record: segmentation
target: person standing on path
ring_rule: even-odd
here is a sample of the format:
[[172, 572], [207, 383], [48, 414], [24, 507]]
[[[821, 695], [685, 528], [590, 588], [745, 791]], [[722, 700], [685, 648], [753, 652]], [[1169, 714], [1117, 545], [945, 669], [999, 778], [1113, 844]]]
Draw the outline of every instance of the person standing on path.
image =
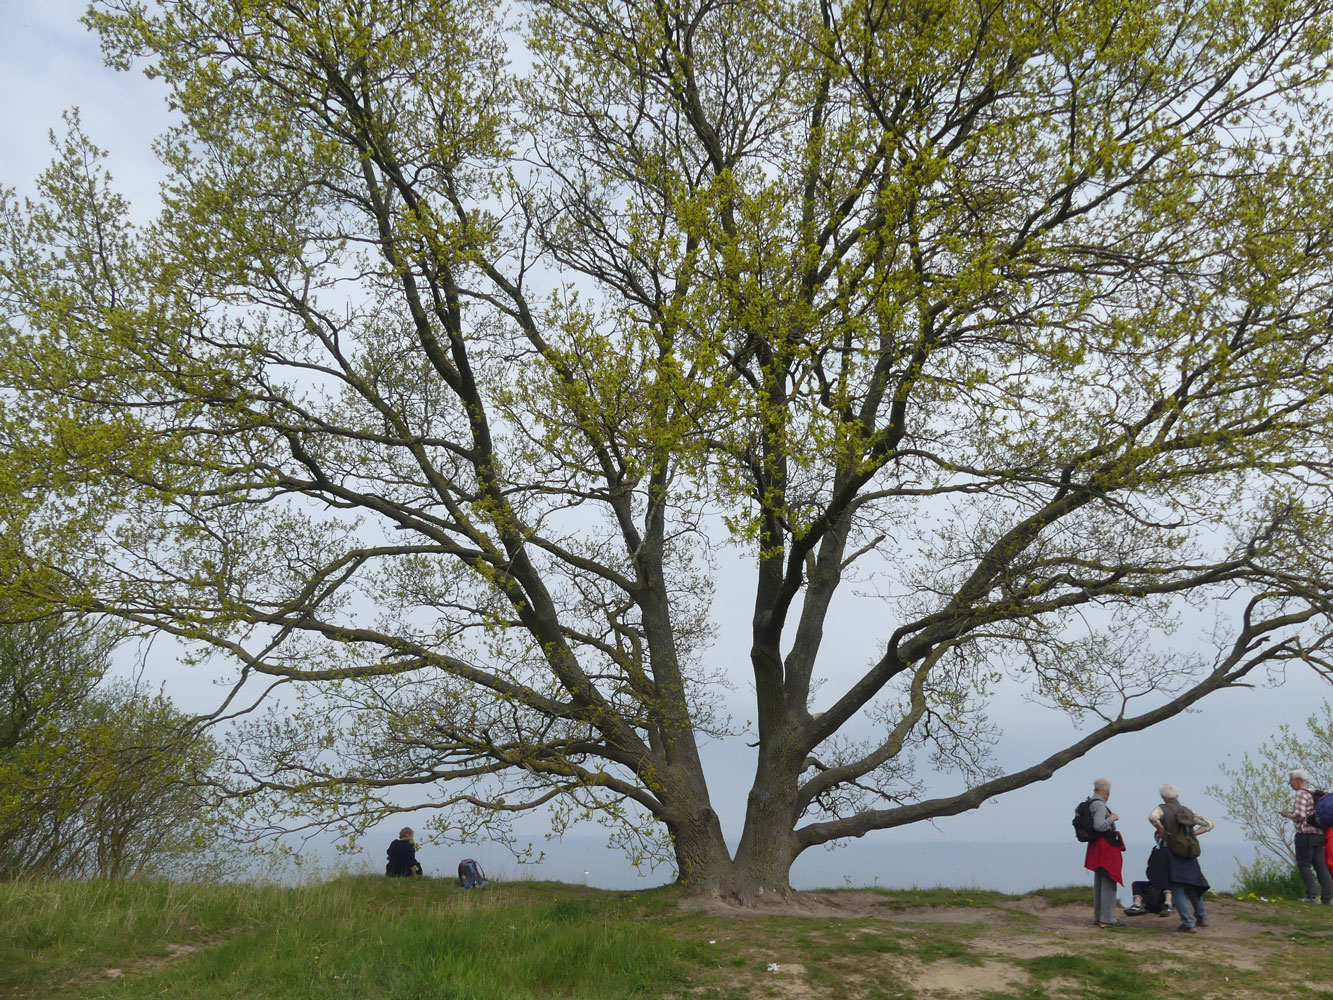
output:
[[1167, 850], [1168, 875], [1176, 908], [1181, 918], [1177, 931], [1194, 933], [1196, 927], [1207, 927], [1208, 921], [1203, 896], [1210, 887], [1200, 868], [1198, 836], [1213, 830], [1213, 822], [1180, 804], [1178, 787], [1168, 783], [1158, 789], [1163, 801], [1151, 811], [1149, 819]]
[[1297, 866], [1305, 886], [1305, 902], [1312, 903], [1317, 899], [1326, 906], [1333, 902], [1333, 884], [1325, 857], [1323, 832], [1309, 823], [1308, 818], [1315, 809], [1309, 773], [1301, 768], [1289, 771], [1289, 784], [1296, 794], [1292, 809], [1280, 810], [1280, 815], [1293, 820], [1295, 827], [1294, 846]]
[[[1332, 878], [1333, 876], [1333, 824], [1325, 825], [1323, 846], [1325, 865], [1329, 871]], [[1315, 798], [1316, 808], [1318, 808], [1319, 799]]]
[[1089, 799], [1092, 826], [1097, 835], [1088, 843], [1085, 858], [1085, 868], [1094, 872], [1094, 921], [1097, 926], [1110, 928], [1127, 926], [1116, 917], [1116, 885], [1123, 885], [1122, 870], [1124, 842], [1115, 826], [1118, 816], [1107, 807], [1111, 785], [1107, 779], [1099, 778], [1093, 784], [1094, 795]]

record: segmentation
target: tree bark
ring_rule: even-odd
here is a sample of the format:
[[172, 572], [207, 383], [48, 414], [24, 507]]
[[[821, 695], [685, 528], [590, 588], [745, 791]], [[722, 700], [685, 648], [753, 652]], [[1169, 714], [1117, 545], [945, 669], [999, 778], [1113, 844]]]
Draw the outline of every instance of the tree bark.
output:
[[679, 882], [698, 892], [718, 891], [728, 883], [732, 866], [732, 860], [724, 839], [718, 815], [706, 804], [683, 819], [666, 823], [671, 835], [676, 858]]

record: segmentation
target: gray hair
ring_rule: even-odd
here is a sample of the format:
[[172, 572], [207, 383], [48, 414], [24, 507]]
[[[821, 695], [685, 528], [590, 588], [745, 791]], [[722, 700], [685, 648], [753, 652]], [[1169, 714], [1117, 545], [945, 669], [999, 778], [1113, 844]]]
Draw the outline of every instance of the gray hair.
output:
[[1094, 780], [1093, 785], [1094, 792], [1110, 791], [1111, 783], [1106, 778], [1099, 778]]
[[1311, 779], [1309, 772], [1304, 769], [1294, 769], [1289, 772], [1289, 780], [1294, 780], [1309, 784]]
[[1166, 783], [1159, 787], [1159, 793], [1164, 802], [1179, 799], [1179, 790], [1174, 784]]
[[409, 827], [405, 827], [400, 830], [399, 838], [405, 840], [413, 838], [414, 833], [413, 829]]

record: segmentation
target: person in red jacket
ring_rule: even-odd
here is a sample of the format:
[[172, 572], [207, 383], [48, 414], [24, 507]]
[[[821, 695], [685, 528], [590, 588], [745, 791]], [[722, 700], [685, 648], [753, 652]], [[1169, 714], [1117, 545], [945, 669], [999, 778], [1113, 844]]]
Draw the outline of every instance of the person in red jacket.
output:
[[1088, 843], [1085, 858], [1085, 867], [1094, 873], [1094, 921], [1098, 927], [1117, 928], [1126, 926], [1117, 916], [1116, 885], [1123, 885], [1122, 868], [1124, 843], [1115, 826], [1118, 816], [1110, 811], [1108, 805], [1111, 783], [1105, 779], [1098, 779], [1093, 783], [1094, 796], [1089, 800], [1093, 830], [1098, 834]]
[[[1324, 846], [1325, 866], [1333, 874], [1333, 825], [1325, 826], [1324, 835]], [[1328, 793], [1317, 790], [1311, 793], [1317, 807], [1321, 798]]]

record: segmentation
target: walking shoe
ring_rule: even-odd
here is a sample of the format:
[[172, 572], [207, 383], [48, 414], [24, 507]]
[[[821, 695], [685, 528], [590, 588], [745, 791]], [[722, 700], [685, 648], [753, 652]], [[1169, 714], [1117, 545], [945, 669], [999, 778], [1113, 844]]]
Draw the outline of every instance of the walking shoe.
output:
[[1206, 918], [1199, 918], [1196, 922], [1196, 927], [1207, 927], [1209, 923]]
[[1124, 922], [1117, 920], [1109, 922], [1098, 922], [1097, 926], [1109, 929], [1121, 929], [1127, 926]]
[[1196, 933], [1195, 928], [1184, 924], [1179, 924], [1176, 929], [1178, 932], [1191, 934]]
[[1159, 914], [1160, 917], [1169, 917], [1174, 913], [1174, 909], [1172, 903], [1165, 903]]
[[1306, 897], [1301, 900], [1301, 902], [1309, 904], [1317, 903], [1319, 900], [1315, 897]]
[[1147, 911], [1145, 907], [1139, 904], [1135, 904], [1123, 910], [1126, 916], [1135, 916], [1145, 914]]

